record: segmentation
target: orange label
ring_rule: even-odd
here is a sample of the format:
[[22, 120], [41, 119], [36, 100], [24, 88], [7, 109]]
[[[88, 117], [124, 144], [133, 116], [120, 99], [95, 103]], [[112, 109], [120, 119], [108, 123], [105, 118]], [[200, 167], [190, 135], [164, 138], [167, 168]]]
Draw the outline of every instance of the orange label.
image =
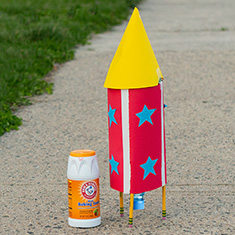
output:
[[99, 190], [99, 178], [97, 178], [97, 179], [84, 181], [72, 180], [68, 179], [68, 197], [69, 213], [69, 217], [75, 219], [91, 219], [98, 218], [100, 215], [100, 211]]

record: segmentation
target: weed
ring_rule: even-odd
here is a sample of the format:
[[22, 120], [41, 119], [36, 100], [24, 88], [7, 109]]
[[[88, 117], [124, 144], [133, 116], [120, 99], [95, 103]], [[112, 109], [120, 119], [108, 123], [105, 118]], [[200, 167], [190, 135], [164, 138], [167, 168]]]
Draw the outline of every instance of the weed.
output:
[[228, 28], [224, 27], [221, 27], [221, 31], [228, 31]]

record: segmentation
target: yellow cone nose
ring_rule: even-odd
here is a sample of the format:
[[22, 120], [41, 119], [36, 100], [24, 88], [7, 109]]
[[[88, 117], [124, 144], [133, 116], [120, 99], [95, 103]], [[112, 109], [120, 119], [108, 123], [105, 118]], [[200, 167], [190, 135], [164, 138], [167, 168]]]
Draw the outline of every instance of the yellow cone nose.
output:
[[108, 88], [119, 89], [130, 89], [157, 86], [159, 81], [159, 77], [163, 77], [157, 61], [152, 48], [137, 8], [135, 8], [126, 29], [110, 66], [104, 85], [104, 87]]

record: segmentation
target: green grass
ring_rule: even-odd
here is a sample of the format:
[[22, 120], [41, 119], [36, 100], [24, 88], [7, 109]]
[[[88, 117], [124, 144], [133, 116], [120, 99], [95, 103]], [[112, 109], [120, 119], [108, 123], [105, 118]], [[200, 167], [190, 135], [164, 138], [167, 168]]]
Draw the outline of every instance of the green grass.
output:
[[18, 129], [18, 126], [22, 124], [21, 119], [13, 114], [14, 109], [22, 105], [26, 105], [30, 104], [28, 97], [35, 95], [39, 95], [46, 92], [52, 94], [53, 84], [47, 83], [43, 78], [52, 70], [55, 63], [61, 63], [73, 59], [74, 55], [75, 46], [79, 44], [85, 44], [92, 33], [99, 33], [109, 29], [114, 25], [120, 24], [130, 13], [130, 9], [142, 0], [37, 0], [0, 0], [0, 136], [11, 129]]

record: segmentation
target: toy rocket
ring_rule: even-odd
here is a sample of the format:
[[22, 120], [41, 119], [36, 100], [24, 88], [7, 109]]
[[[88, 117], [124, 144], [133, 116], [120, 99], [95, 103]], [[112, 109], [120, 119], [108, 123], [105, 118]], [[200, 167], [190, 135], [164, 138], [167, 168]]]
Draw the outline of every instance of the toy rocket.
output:
[[109, 139], [110, 187], [120, 192], [120, 211], [122, 216], [123, 210], [123, 193], [131, 194], [129, 226], [133, 224], [133, 195], [163, 187], [163, 218], [165, 218], [165, 196], [166, 174], [165, 124], [164, 119], [163, 84], [163, 77], [142, 22], [137, 8], [135, 8], [129, 22], [109, 69], [104, 86], [108, 89], [107, 93], [108, 97]]

